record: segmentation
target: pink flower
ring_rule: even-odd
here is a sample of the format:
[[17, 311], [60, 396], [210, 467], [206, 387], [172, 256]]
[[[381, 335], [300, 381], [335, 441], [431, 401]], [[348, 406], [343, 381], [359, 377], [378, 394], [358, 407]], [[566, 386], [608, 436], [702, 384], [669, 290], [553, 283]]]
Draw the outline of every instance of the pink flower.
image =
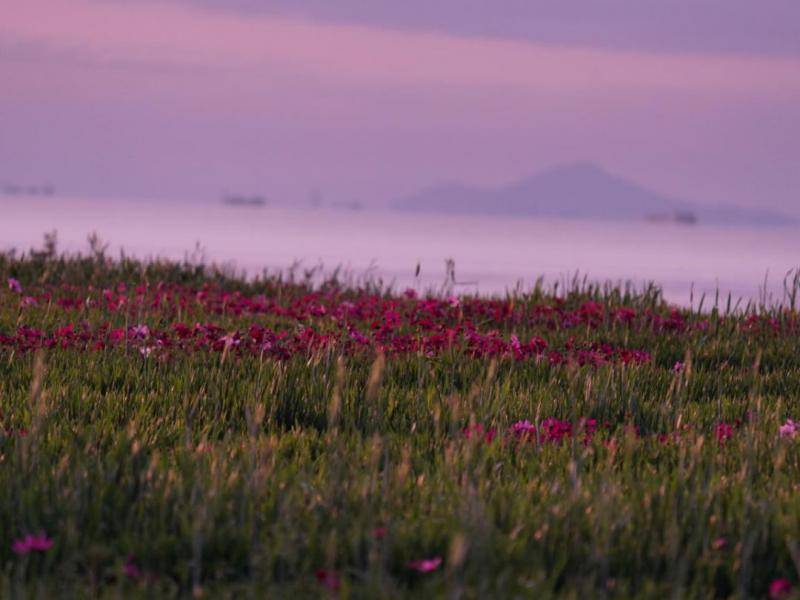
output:
[[28, 534], [24, 537], [16, 540], [12, 543], [12, 550], [19, 555], [24, 555], [33, 552], [44, 552], [48, 550], [52, 547], [53, 543], [52, 539], [48, 538], [44, 532], [41, 532], [37, 535]]
[[788, 597], [790, 595], [792, 588], [792, 583], [787, 579], [783, 578], [779, 578], [772, 581], [769, 587], [769, 597], [771, 600], [775, 600]]
[[136, 580], [140, 579], [142, 575], [142, 571], [136, 563], [134, 555], [129, 555], [123, 567], [123, 572], [125, 576], [131, 579]]
[[478, 423], [473, 426], [467, 426], [462, 431], [464, 435], [467, 439], [472, 439], [473, 435], [477, 439], [482, 438], [484, 442], [491, 443], [496, 436], [496, 430], [493, 428], [486, 429], [482, 424]]
[[427, 573], [438, 569], [442, 563], [442, 557], [434, 557], [427, 559], [421, 559], [410, 561], [407, 566], [415, 571], [422, 573]]
[[780, 438], [793, 438], [800, 433], [800, 422], [797, 423], [790, 419], [787, 419], [786, 423], [780, 426], [779, 430], [779, 434]]
[[715, 550], [722, 550], [726, 548], [728, 544], [726, 537], [719, 537], [712, 541], [712, 548]]
[[447, 298], [447, 302], [450, 306], [454, 308], [458, 308], [460, 305], [460, 301], [458, 297], [454, 295], [451, 296]]
[[543, 441], [555, 442], [557, 443], [572, 435], [572, 426], [570, 422], [566, 421], [562, 421], [552, 417], [544, 420], [541, 425]]
[[521, 420], [513, 423], [509, 430], [513, 434], [518, 437], [529, 435], [535, 435], [536, 431], [536, 427], [532, 424], [527, 420]]
[[365, 345], [369, 344], [369, 338], [368, 338], [357, 330], [352, 328], [349, 334], [349, 338], [360, 344], [364, 344]]
[[629, 322], [636, 317], [636, 311], [630, 308], [622, 307], [617, 310], [616, 314], [617, 318], [625, 322]]
[[136, 339], [144, 339], [148, 337], [150, 333], [149, 327], [147, 325], [139, 324], [130, 328], [130, 337]]
[[338, 591], [341, 586], [341, 581], [338, 573], [332, 570], [322, 569], [316, 569], [315, 575], [318, 582], [326, 588], [332, 591]]
[[677, 373], [678, 372], [682, 371], [684, 368], [684, 363], [679, 361], [673, 365], [672, 370], [672, 371]]
[[9, 289], [13, 292], [18, 294], [22, 294], [23, 289], [19, 281], [13, 277], [9, 277], [7, 281]]
[[238, 346], [240, 343], [240, 339], [234, 334], [227, 334], [219, 339], [220, 342], [223, 342], [225, 347]]
[[596, 419], [582, 417], [578, 423], [578, 427], [583, 433], [583, 437], [584, 445], [588, 445], [591, 441], [593, 437], [597, 430], [598, 425]]

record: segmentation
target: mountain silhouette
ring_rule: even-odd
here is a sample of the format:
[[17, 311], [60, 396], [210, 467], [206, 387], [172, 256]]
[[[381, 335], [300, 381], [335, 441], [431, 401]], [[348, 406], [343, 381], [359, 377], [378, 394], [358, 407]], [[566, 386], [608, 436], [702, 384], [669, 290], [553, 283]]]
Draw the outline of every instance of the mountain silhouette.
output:
[[556, 217], [563, 218], [618, 220], [641, 220], [656, 216], [692, 213], [700, 222], [718, 225], [783, 225], [796, 223], [795, 219], [770, 211], [724, 206], [695, 205], [690, 202], [665, 196], [613, 174], [592, 163], [573, 163], [559, 166], [505, 186], [495, 188], [471, 186], [456, 183], [434, 186], [394, 202], [393, 207], [399, 210], [434, 213]]

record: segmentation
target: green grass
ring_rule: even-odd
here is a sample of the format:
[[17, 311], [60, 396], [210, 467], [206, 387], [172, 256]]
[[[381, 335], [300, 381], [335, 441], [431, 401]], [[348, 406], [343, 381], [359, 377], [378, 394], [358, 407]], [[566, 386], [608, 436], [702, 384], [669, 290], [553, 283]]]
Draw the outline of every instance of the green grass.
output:
[[[0, 423], [7, 431], [25, 427], [29, 435], [0, 434], [0, 597], [318, 597], [330, 593], [315, 578], [316, 569], [329, 569], [340, 575], [342, 597], [532, 597], [765, 597], [774, 578], [797, 581], [800, 574], [800, 440], [779, 439], [778, 428], [786, 419], [800, 417], [800, 338], [797, 312], [784, 308], [752, 308], [736, 314], [682, 312], [689, 324], [708, 321], [708, 326], [673, 332], [604, 317], [599, 326], [567, 328], [508, 318], [489, 318], [483, 327], [526, 338], [541, 334], [553, 348], [572, 341], [605, 343], [648, 351], [653, 360], [641, 365], [606, 364], [598, 367], [473, 356], [463, 350], [378, 357], [373, 350], [344, 354], [335, 347], [279, 360], [247, 352], [181, 351], [145, 358], [128, 345], [91, 350], [53, 348], [36, 352], [0, 345]], [[168, 282], [198, 290], [205, 282], [252, 297], [261, 294], [286, 306], [312, 292], [311, 282], [267, 277], [252, 281], [188, 264], [111, 261], [101, 255], [78, 258], [42, 255], [0, 255], [0, 276], [20, 279], [27, 293], [33, 290], [93, 297], [105, 287], [143, 282]], [[169, 306], [113, 314], [96, 304], [67, 311], [50, 302], [22, 308], [17, 293], [0, 291], [0, 334], [11, 335], [23, 324], [49, 331], [66, 323], [163, 326], [176, 320], [214, 322], [228, 332], [255, 322], [291, 329], [299, 325], [288, 316], [240, 315]], [[579, 435], [558, 443], [516, 442], [504, 432], [518, 419], [538, 422], [550, 416], [574, 423], [586, 416], [605, 424], [587, 445]], [[589, 300], [664, 315], [669, 313], [655, 287], [639, 292], [577, 284], [563, 295], [567, 309]], [[11, 550], [12, 540], [41, 529], [55, 541], [50, 551], [19, 556]], [[540, 286], [529, 294], [503, 300], [514, 314], [527, 314], [535, 305], [556, 305], [552, 292]], [[441, 555], [443, 567], [429, 573], [415, 573], [408, 561]], [[491, 444], [462, 433], [473, 422], [498, 430]], [[744, 325], [752, 314], [779, 322], [778, 330], [751, 331]], [[715, 434], [716, 424], [740, 419], [732, 438], [721, 444]], [[340, 301], [368, 292], [325, 283]], [[131, 554], [143, 576], [126, 578], [122, 568]], [[658, 440], [689, 423], [693, 427], [669, 444]], [[307, 320], [322, 332], [334, 327], [324, 316]], [[688, 363], [681, 373], [671, 371], [676, 360]], [[373, 290], [379, 297], [392, 298], [391, 290]]]

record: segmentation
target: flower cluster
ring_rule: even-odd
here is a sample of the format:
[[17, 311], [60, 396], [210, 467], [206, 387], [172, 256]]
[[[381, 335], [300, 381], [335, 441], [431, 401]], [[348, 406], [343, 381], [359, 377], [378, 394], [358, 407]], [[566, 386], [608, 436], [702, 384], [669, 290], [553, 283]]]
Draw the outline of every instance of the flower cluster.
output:
[[[81, 288], [69, 286], [45, 290], [18, 300], [21, 312], [16, 330], [0, 330], [0, 347], [22, 352], [46, 348], [98, 351], [114, 348], [134, 349], [144, 358], [179, 352], [209, 351], [237, 355], [249, 353], [280, 360], [330, 350], [343, 354], [382, 353], [388, 356], [418, 354], [432, 358], [454, 352], [480, 358], [506, 358], [518, 361], [532, 360], [553, 365], [601, 366], [608, 364], [642, 364], [652, 360], [647, 351], [574, 335], [565, 340], [563, 334], [550, 341], [544, 338], [553, 332], [585, 326], [591, 329], [608, 320], [629, 327], [638, 316], [631, 308], [610, 308], [593, 301], [567, 311], [561, 298], [530, 306], [508, 300], [466, 297], [460, 298], [420, 297], [411, 292], [396, 296], [365, 291], [336, 289], [323, 292], [291, 288], [287, 293], [251, 296], [206, 285], [198, 290], [172, 284], [128, 286], [121, 284], [112, 289]], [[71, 317], [57, 326], [41, 327], [34, 319], [43, 312], [49, 315], [55, 307]], [[9, 287], [19, 295], [23, 286], [15, 279], [9, 279]], [[649, 314], [647, 321], [651, 327], [654, 316]]]
[[53, 540], [48, 537], [43, 531], [36, 535], [28, 534], [21, 538], [14, 540], [12, 544], [12, 548], [13, 552], [19, 555], [24, 555], [33, 552], [44, 552], [50, 549], [53, 545]]
[[[549, 417], [536, 424], [527, 419], [517, 421], [508, 427], [503, 441], [543, 444], [557, 444], [575, 438], [581, 441], [587, 447], [602, 429], [605, 433], [603, 444], [613, 445], [617, 442], [609, 435], [615, 426], [609, 422], [600, 423], [594, 418], [581, 417], [575, 422]], [[688, 423], [684, 423], [674, 431], [667, 433], [656, 433], [648, 436], [664, 445], [677, 443], [693, 432], [698, 434], [702, 432], [702, 427]], [[719, 444], [724, 445], [735, 437], [742, 425], [740, 418], [730, 422], [720, 421], [713, 426], [712, 433]], [[497, 438], [497, 430], [479, 423], [475, 423], [464, 428], [461, 432], [465, 438], [477, 440], [489, 444]], [[780, 428], [782, 437], [793, 437], [800, 434], [800, 424], [789, 421]], [[620, 428], [624, 435], [632, 435], [636, 438], [644, 437], [638, 427], [632, 424], [625, 424]]]

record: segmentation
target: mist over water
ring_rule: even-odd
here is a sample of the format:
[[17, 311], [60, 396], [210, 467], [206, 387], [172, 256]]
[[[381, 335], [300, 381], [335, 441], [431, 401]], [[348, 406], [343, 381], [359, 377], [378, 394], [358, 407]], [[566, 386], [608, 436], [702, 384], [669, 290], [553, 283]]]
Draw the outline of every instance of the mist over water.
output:
[[445, 260], [454, 259], [458, 293], [501, 294], [519, 284], [526, 290], [541, 276], [550, 284], [578, 273], [596, 281], [631, 281], [639, 286], [650, 280], [661, 286], [668, 301], [687, 306], [693, 293], [695, 307], [703, 293], [708, 307], [718, 289], [723, 306], [729, 292], [735, 300], [763, 300], [765, 288], [773, 301], [782, 299], [785, 273], [800, 266], [800, 231], [796, 228], [720, 228], [644, 223], [607, 223], [554, 219], [421, 215], [377, 211], [309, 210], [262, 207], [232, 207], [214, 203], [195, 204], [148, 201], [106, 201], [75, 198], [0, 198], [0, 249], [41, 247], [44, 232], [57, 230], [60, 251], [88, 250], [87, 235], [95, 231], [114, 254], [121, 249], [140, 258], [159, 257], [181, 259], [196, 252], [199, 243], [205, 261], [231, 264], [253, 276], [263, 270], [286, 270], [299, 261], [301, 269], [322, 265], [327, 270], [340, 266], [356, 276], [379, 277], [401, 289], [411, 286], [420, 289], [442, 286], [446, 278]]

